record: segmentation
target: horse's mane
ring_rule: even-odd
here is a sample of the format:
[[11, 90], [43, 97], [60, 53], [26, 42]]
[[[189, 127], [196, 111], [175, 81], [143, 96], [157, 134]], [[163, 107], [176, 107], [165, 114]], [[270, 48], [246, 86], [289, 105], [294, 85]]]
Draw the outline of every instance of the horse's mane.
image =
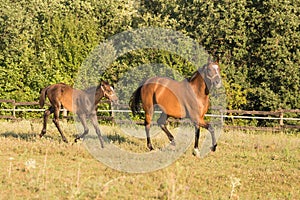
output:
[[95, 92], [96, 91], [99, 86], [100, 88], [100, 83], [99, 85], [90, 87], [83, 90], [88, 93], [91, 92]]
[[198, 69], [198, 70], [193, 73], [191, 77], [187, 78], [188, 83], [189, 82], [193, 81], [196, 77], [198, 77], [199, 74], [200, 76], [206, 66], [208, 65], [206, 64], [204, 65], [202, 65], [204, 66]]
[[191, 77], [187, 78], [187, 81], [190, 82], [194, 80], [197, 76], [198, 74], [198, 70], [194, 72]]

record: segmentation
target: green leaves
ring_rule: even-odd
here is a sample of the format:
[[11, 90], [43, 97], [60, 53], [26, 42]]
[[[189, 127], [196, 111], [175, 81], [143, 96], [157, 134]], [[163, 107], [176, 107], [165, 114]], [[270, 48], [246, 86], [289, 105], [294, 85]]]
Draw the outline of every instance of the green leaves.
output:
[[[0, 0], [0, 98], [12, 98], [18, 101], [35, 100], [40, 89], [47, 85], [59, 82], [65, 82], [72, 85], [79, 69], [99, 43], [119, 33], [143, 27], [159, 27], [174, 30], [190, 37], [211, 53], [218, 52], [221, 57], [221, 64], [228, 100], [228, 108], [262, 110], [284, 108], [300, 108], [299, 92], [300, 76], [300, 1], [291, 2], [283, 0], [259, 1], [249, 1], [245, 0], [233, 1], [226, 0], [222, 1], [202, 0], [193, 1], [179, 0], [172, 1], [158, 0], [139, 1], [135, 0], [125, 1], [104, 0], [100, 1], [88, 0], [89, 1], [75, 0], [32, 1], [26, 0], [16, 1]], [[150, 63], [161, 63], [174, 69], [184, 76], [188, 76], [197, 67], [187, 63], [186, 59], [168, 52], [151, 50], [147, 49], [129, 53], [117, 59], [99, 79], [103, 78], [115, 83], [129, 70], [137, 66]], [[91, 62], [102, 64], [100, 60]]]

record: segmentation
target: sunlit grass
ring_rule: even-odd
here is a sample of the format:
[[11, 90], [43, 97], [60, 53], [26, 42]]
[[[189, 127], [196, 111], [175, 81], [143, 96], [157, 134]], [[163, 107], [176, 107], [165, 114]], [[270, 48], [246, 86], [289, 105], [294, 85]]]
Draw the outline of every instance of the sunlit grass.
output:
[[[33, 122], [26, 121], [14, 122], [8, 122], [2, 121], [0, 135], [0, 174], [1, 178], [0, 185], [0, 199], [146, 199], [290, 199], [300, 199], [299, 183], [300, 167], [300, 136], [295, 134], [273, 133], [250, 133], [231, 131], [223, 133], [219, 139], [217, 151], [202, 159], [192, 156], [192, 146], [177, 160], [171, 165], [163, 169], [143, 174], [135, 174], [116, 171], [95, 160], [86, 150], [83, 142], [73, 144], [74, 136], [79, 133], [72, 123], [63, 122], [62, 127], [70, 143], [68, 144], [63, 143], [54, 125], [49, 122], [48, 131], [45, 138], [36, 137], [42, 127], [41, 121]], [[148, 152], [145, 139], [134, 138], [127, 135], [122, 135], [118, 127], [108, 126], [101, 126], [102, 133], [109, 135], [113, 143], [124, 149], [139, 152]], [[152, 139], [155, 148], [160, 148], [168, 142], [167, 138], [162, 132]], [[205, 138], [201, 136], [200, 143]]]

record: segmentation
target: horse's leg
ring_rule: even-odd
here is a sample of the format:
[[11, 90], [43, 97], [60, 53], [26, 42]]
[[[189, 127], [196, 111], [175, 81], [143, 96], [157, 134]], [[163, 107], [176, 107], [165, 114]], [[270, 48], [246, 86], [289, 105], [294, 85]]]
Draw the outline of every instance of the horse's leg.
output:
[[217, 146], [216, 139], [213, 127], [211, 125], [204, 122], [205, 123], [201, 123], [200, 126], [206, 129], [210, 132], [212, 140], [212, 145], [211, 150], [214, 151], [215, 151]]
[[96, 112], [95, 114], [94, 111], [91, 117], [91, 121], [95, 129], [97, 135], [99, 139], [101, 146], [101, 148], [104, 148], [103, 138], [102, 138], [98, 123]]
[[195, 140], [193, 153], [195, 156], [200, 157], [200, 152], [198, 147], [200, 132], [200, 127], [197, 125], [195, 125]]
[[84, 132], [80, 135], [78, 135], [75, 139], [75, 143], [80, 139], [84, 137], [84, 136], [88, 134], [89, 130], [86, 122], [86, 115], [84, 114], [80, 114], [82, 115], [78, 115], [78, 117], [80, 121], [84, 128]]
[[153, 109], [145, 109], [145, 128], [147, 139], [147, 147], [148, 147], [150, 151], [154, 149], [151, 143], [150, 134], [150, 130], [151, 120], [153, 112]]
[[40, 138], [44, 135], [46, 134], [47, 122], [49, 115], [53, 113], [54, 111], [53, 107], [50, 107], [49, 109], [44, 112], [43, 123], [43, 128], [39, 136], [40, 136]]
[[160, 117], [157, 121], [158, 124], [161, 128], [166, 134], [171, 144], [175, 146], [174, 136], [173, 138], [173, 136], [167, 128], [166, 125], [168, 116], [163, 112]]
[[212, 138], [212, 144], [211, 151], [215, 151], [217, 146], [215, 135], [213, 127], [209, 124], [205, 123], [203, 119], [201, 124], [200, 122], [200, 125], [196, 124], [195, 127], [195, 141], [193, 154], [198, 157], [200, 157], [200, 152], [198, 147], [198, 143], [200, 134], [200, 127], [206, 128], [210, 133]]
[[215, 151], [217, 146], [216, 139], [213, 127], [209, 124], [207, 124], [207, 129], [210, 133], [212, 138], [212, 145], [211, 150], [214, 151]]
[[59, 123], [59, 115], [60, 109], [59, 111], [60, 106], [58, 106], [54, 108], [54, 117], [53, 121], [57, 128], [64, 142], [68, 143], [68, 142], [61, 129]]

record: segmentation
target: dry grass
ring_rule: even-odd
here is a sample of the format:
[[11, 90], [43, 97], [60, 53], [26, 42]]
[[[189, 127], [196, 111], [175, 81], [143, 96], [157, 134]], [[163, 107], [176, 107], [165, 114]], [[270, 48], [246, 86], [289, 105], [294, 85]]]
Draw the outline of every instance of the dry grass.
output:
[[[27, 121], [15, 122], [1, 122], [0, 135], [0, 177], [0, 199], [300, 199], [299, 179], [300, 173], [300, 136], [296, 134], [279, 133], [275, 134], [269, 133], [259, 133], [231, 132], [223, 133], [218, 143], [218, 150], [202, 160], [192, 156], [192, 147], [179, 159], [171, 165], [161, 170], [144, 174], [132, 174], [116, 171], [104, 165], [96, 160], [87, 152], [82, 143], [74, 144], [65, 144], [61, 142], [61, 138], [53, 125], [49, 125], [48, 137], [40, 139], [34, 136], [40, 132], [41, 123], [31, 123]], [[74, 139], [75, 127], [71, 124], [63, 123], [63, 127], [69, 140]], [[141, 151], [146, 150], [145, 141], [142, 140], [137, 148]], [[127, 144], [126, 140], [122, 145], [126, 148], [130, 148], [138, 142]], [[111, 127], [105, 127], [108, 131]]]

